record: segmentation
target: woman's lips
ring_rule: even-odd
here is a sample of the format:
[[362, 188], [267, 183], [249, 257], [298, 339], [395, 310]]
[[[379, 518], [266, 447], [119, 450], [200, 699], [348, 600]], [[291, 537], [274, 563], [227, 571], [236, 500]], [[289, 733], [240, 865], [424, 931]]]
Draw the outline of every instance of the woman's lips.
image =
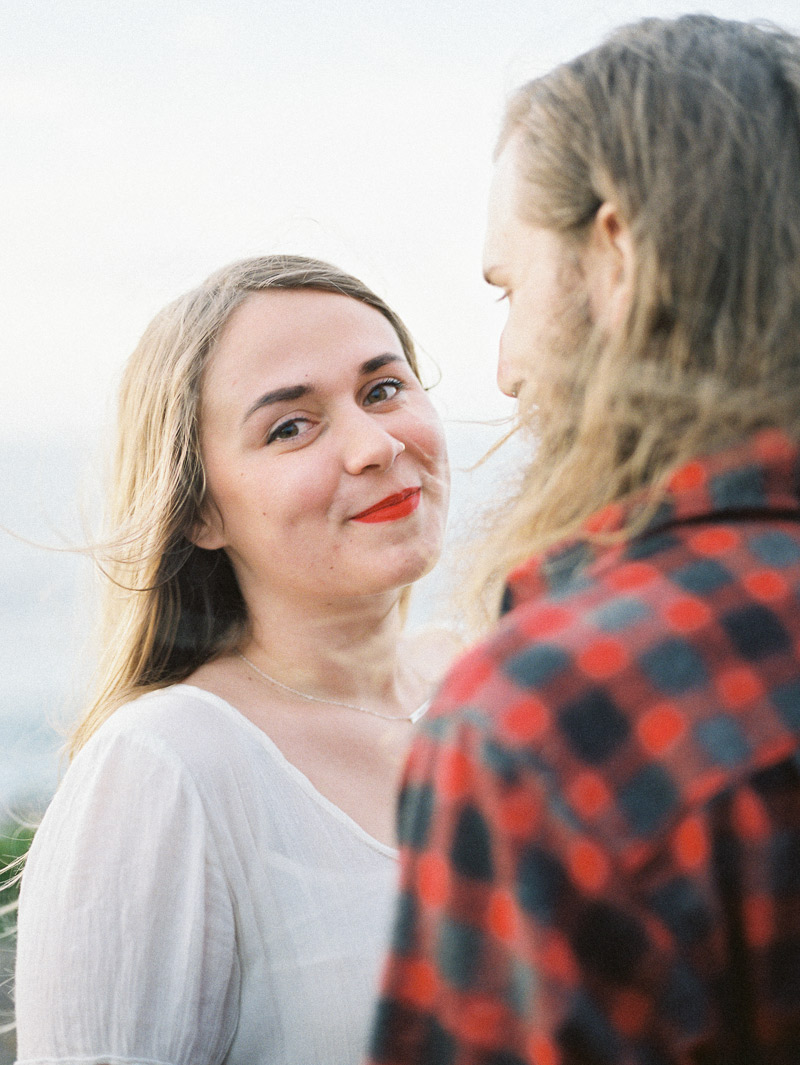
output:
[[353, 516], [352, 520], [368, 523], [373, 523], [397, 520], [411, 514], [419, 505], [422, 490], [418, 487], [408, 489], [388, 497], [357, 515]]

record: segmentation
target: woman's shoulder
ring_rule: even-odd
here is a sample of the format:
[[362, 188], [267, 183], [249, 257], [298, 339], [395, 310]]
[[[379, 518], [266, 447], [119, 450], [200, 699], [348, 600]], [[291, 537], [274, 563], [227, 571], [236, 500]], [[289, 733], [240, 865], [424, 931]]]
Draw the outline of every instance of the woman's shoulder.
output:
[[182, 726], [189, 720], [200, 723], [207, 719], [218, 718], [220, 713], [219, 700], [206, 691], [187, 683], [179, 683], [145, 692], [123, 703], [114, 711], [103, 725], [101, 730], [116, 731], [163, 730], [172, 723]]
[[[99, 834], [104, 839], [121, 835], [138, 846], [142, 839], [150, 840], [158, 824], [192, 826], [199, 839], [204, 814], [202, 772], [198, 771], [200, 760], [194, 755], [188, 740], [199, 750], [198, 729], [189, 730], [187, 714], [194, 710], [202, 717], [204, 700], [174, 688], [148, 693], [121, 705], [97, 730], [72, 759], [43, 818], [32, 853], [62, 851], [61, 839], [76, 848], [85, 835]], [[177, 740], [182, 727], [185, 734], [183, 741]]]
[[237, 744], [247, 746], [247, 736], [241, 727], [237, 712], [211, 693], [185, 684], [177, 684], [142, 694], [119, 706], [92, 736], [73, 761], [69, 774], [92, 772], [97, 765], [108, 760], [168, 765], [176, 772], [195, 776], [218, 762], [220, 746], [230, 750]]
[[222, 713], [217, 699], [207, 692], [186, 684], [175, 684], [165, 687], [145, 692], [123, 703], [108, 717], [89, 742], [96, 737], [107, 742], [118, 737], [138, 738], [142, 739], [183, 740], [210, 727], [217, 727]]
[[197, 825], [224, 815], [225, 784], [231, 773], [257, 763], [247, 736], [236, 725], [235, 712], [211, 694], [189, 686], [176, 685], [140, 695], [118, 707], [81, 748], [66, 769], [42, 823], [51, 832], [80, 832], [80, 825], [96, 823], [100, 815], [128, 833], [145, 830], [158, 819], [154, 811], [173, 811], [179, 823]]

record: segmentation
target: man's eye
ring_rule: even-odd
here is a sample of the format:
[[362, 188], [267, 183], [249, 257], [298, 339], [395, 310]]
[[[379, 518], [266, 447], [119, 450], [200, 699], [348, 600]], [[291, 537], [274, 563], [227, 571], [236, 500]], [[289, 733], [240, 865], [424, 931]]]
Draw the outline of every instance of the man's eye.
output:
[[382, 402], [394, 398], [404, 387], [402, 382], [396, 379], [390, 379], [376, 383], [370, 388], [365, 397], [365, 403], [372, 404]]

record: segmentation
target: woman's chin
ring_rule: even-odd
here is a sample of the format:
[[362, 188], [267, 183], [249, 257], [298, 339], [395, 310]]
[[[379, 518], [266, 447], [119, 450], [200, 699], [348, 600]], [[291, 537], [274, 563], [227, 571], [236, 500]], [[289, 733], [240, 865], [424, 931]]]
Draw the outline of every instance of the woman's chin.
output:
[[432, 571], [441, 557], [441, 550], [438, 546], [437, 549], [424, 552], [409, 558], [403, 566], [398, 568], [396, 579], [393, 587], [402, 588], [411, 586]]
[[389, 560], [384, 558], [359, 579], [347, 582], [349, 587], [358, 590], [358, 595], [372, 596], [397, 592], [412, 586], [434, 568], [439, 559], [441, 553], [439, 549], [407, 554], [402, 558]]

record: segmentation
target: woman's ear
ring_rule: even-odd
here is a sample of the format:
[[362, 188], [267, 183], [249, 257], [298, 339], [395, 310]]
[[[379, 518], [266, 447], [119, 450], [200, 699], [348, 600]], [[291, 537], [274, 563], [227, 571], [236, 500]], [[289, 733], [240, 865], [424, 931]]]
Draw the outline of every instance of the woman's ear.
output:
[[587, 244], [583, 254], [583, 263], [592, 316], [595, 323], [611, 333], [619, 329], [627, 317], [633, 299], [635, 268], [635, 252], [629, 225], [622, 216], [617, 206], [610, 202], [604, 202], [595, 214]]
[[226, 546], [222, 518], [213, 502], [206, 497], [201, 515], [193, 524], [187, 534], [187, 538], [196, 546], [205, 550], [216, 550]]

